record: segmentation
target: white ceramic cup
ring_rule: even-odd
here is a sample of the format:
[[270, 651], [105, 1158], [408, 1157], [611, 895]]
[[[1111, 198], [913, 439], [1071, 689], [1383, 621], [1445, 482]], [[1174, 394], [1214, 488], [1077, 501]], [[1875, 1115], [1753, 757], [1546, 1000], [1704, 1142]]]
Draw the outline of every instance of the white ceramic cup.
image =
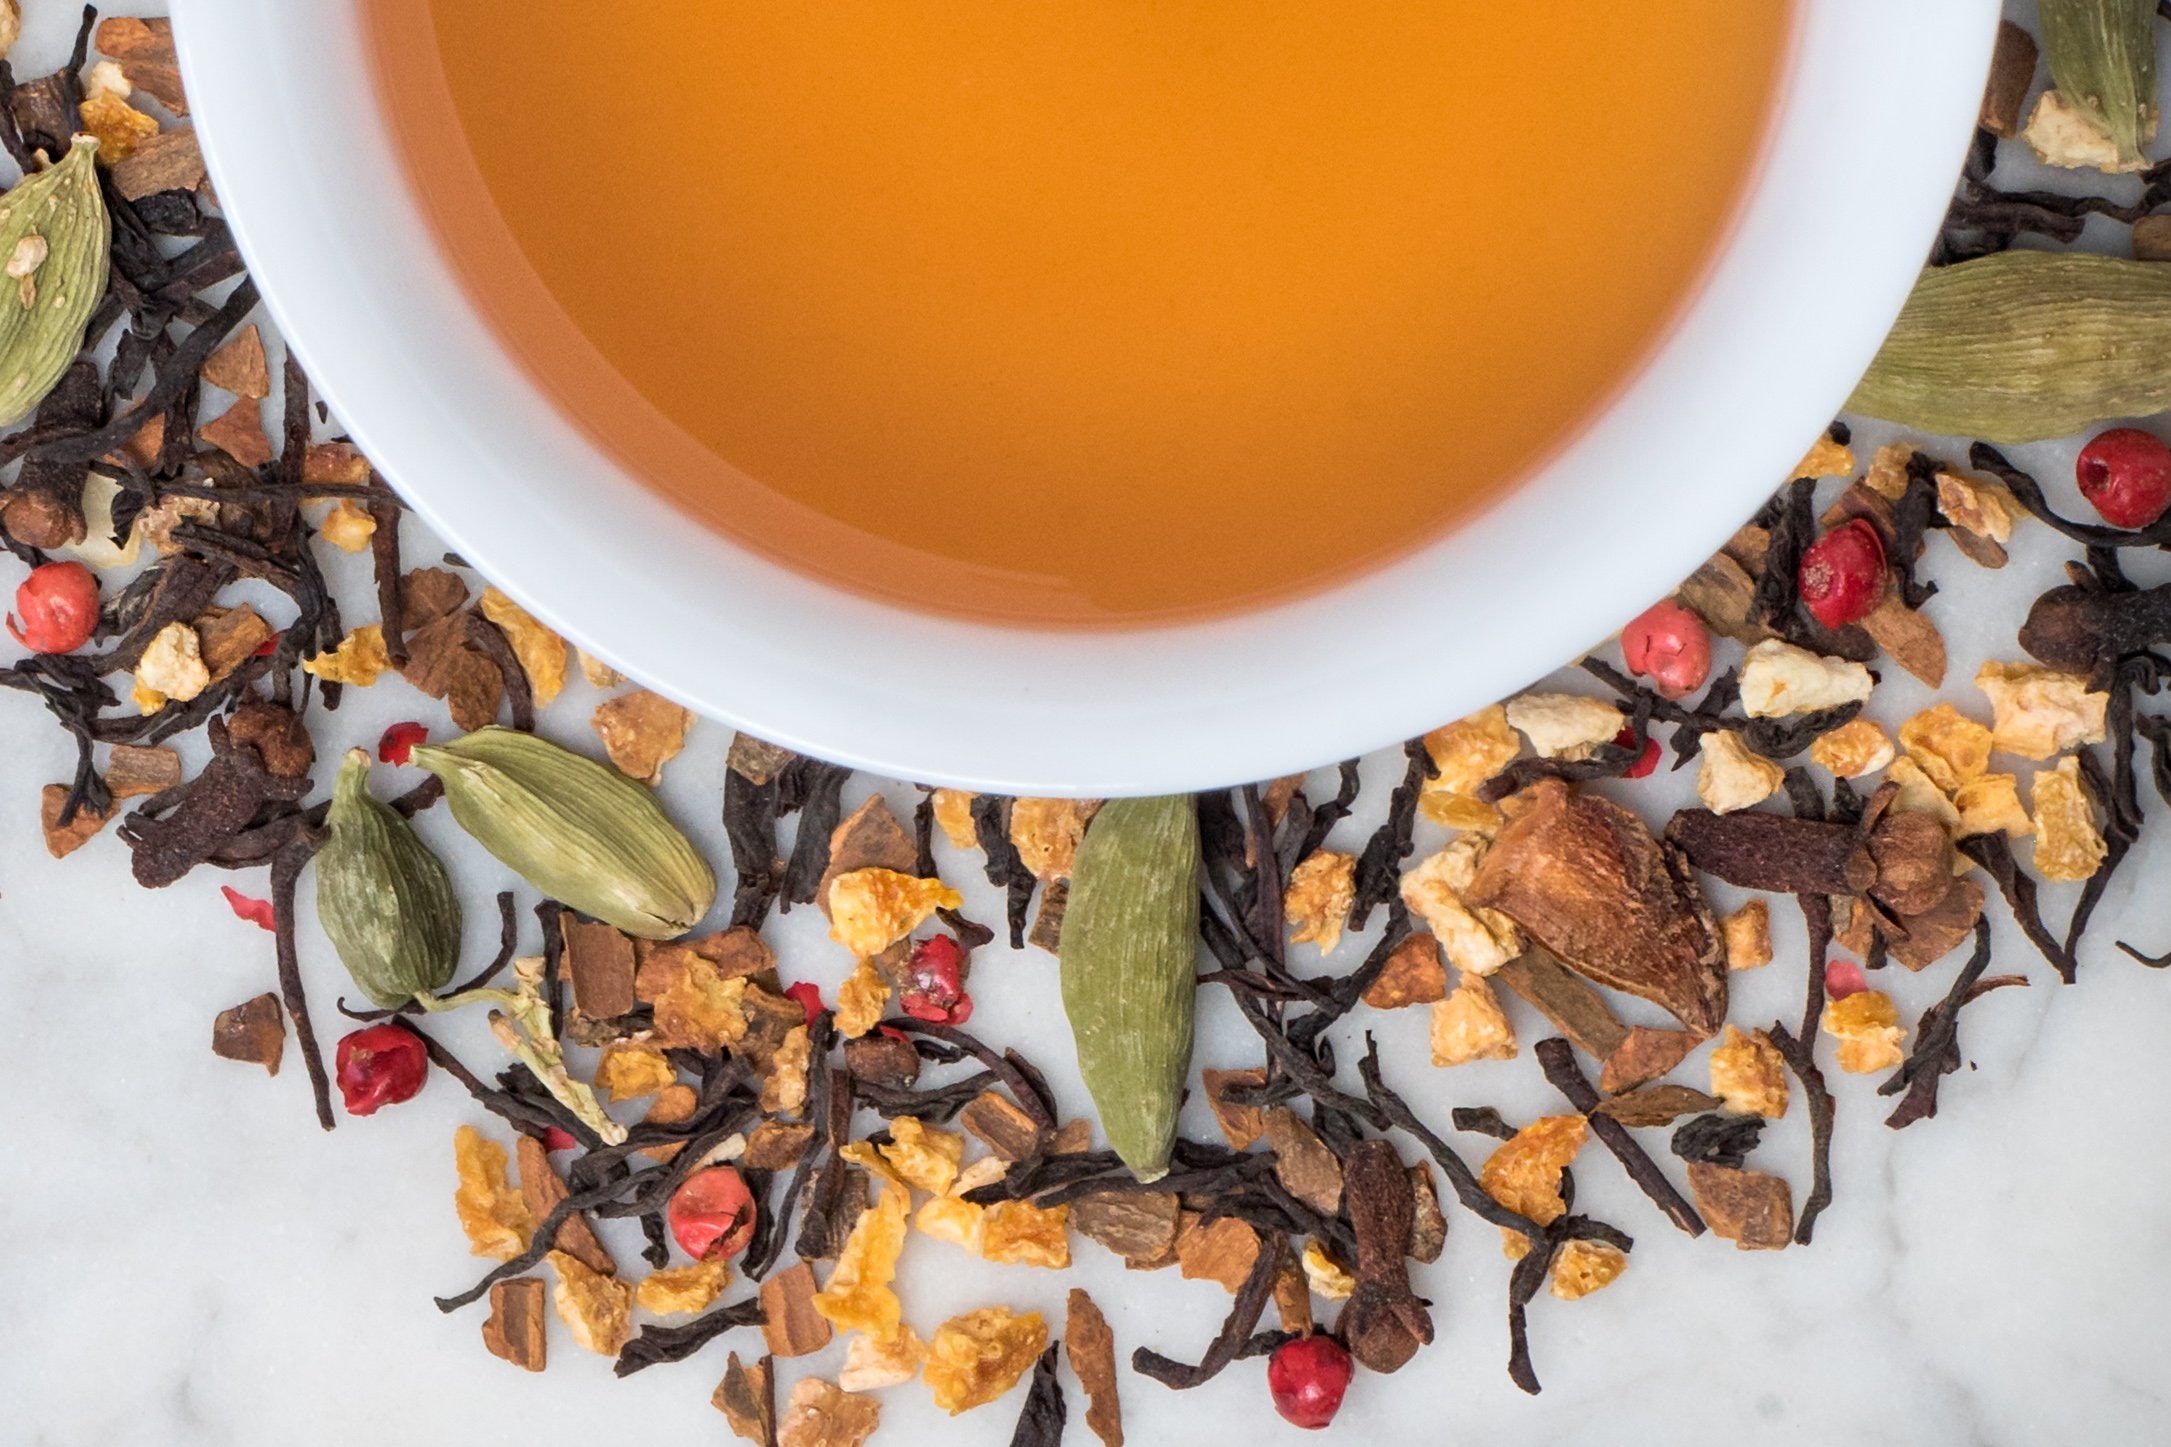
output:
[[[1947, 204], [1980, 99], [1999, 0], [1798, 0], [1798, 34], [1766, 159], [1723, 253], [1671, 334], [1635, 380], [1531, 479], [1485, 515], [1399, 561], [1322, 594], [1207, 623], [1112, 633], [1040, 632], [927, 616], [845, 593], [791, 572], [697, 526], [622, 472], [526, 380], [466, 298], [415, 207], [374, 91], [354, 0], [173, 0], [185, 78], [214, 183], [273, 317], [352, 436], [418, 512], [479, 569], [580, 645], [692, 708], [772, 741], [895, 777], [1012, 793], [1101, 796], [1194, 789], [1304, 770], [1419, 733], [1513, 691], [1601, 638], [1692, 570], [1769, 494], [1847, 396], [1907, 293]], [[1196, 547], [1195, 539], [1143, 539], [1141, 546]]]

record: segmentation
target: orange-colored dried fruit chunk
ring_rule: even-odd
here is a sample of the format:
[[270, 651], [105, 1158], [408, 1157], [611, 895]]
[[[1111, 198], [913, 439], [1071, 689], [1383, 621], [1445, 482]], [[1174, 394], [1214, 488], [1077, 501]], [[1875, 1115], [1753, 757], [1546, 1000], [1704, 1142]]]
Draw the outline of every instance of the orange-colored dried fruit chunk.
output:
[[830, 884], [831, 937], [861, 959], [870, 958], [910, 933], [941, 908], [958, 908], [962, 898], [938, 879], [925, 879], [874, 866], [839, 875]]
[[1849, 1073], [1871, 1073], [1899, 1066], [1905, 1057], [1900, 1044], [1905, 1032], [1898, 1024], [1897, 1010], [1891, 998], [1881, 990], [1863, 990], [1826, 1005], [1821, 1020], [1821, 1028], [1836, 1039], [1836, 1059], [1841, 1069]]
[[909, 1196], [905, 1187], [883, 1179], [880, 1199], [860, 1214], [823, 1289], [812, 1299], [816, 1311], [838, 1329], [865, 1331], [884, 1339], [899, 1328], [902, 1303], [890, 1287], [904, 1243]]
[[721, 1255], [703, 1260], [664, 1268], [651, 1272], [634, 1287], [633, 1300], [645, 1311], [659, 1315], [684, 1314], [702, 1311], [712, 1304], [730, 1282], [733, 1274], [729, 1260]]
[[558, 1276], [552, 1294], [554, 1306], [577, 1343], [585, 1349], [607, 1356], [615, 1356], [633, 1334], [631, 1319], [632, 1288], [614, 1277], [598, 1273], [567, 1252], [551, 1251], [546, 1258]]
[[1068, 1209], [1066, 1205], [1043, 1208], [1023, 1200], [997, 1202], [984, 1210], [979, 1250], [983, 1258], [997, 1263], [1067, 1269], [1072, 1261], [1067, 1231]]
[[[1588, 1135], [1588, 1120], [1577, 1114], [1539, 1118], [1495, 1150], [1480, 1170], [1480, 1185], [1497, 1203], [1529, 1218], [1538, 1225], [1549, 1225], [1565, 1212], [1567, 1206], [1560, 1192], [1560, 1172], [1574, 1160]], [[1528, 1242], [1520, 1233], [1503, 1229], [1504, 1250], [1511, 1259], [1518, 1259], [1528, 1251]]]
[[1550, 1293], [1561, 1300], [1575, 1300], [1610, 1285], [1625, 1270], [1628, 1260], [1627, 1254], [1609, 1243], [1577, 1238], [1564, 1244], [1552, 1262]]
[[1341, 851], [1318, 850], [1299, 863], [1291, 873], [1284, 895], [1284, 915], [1292, 930], [1291, 943], [1316, 943], [1322, 954], [1331, 953], [1339, 943], [1354, 900], [1355, 856]]
[[1765, 1031], [1759, 1030], [1746, 1034], [1728, 1024], [1724, 1042], [1712, 1052], [1709, 1062], [1711, 1093], [1719, 1097], [1728, 1111], [1774, 1119], [1782, 1117], [1788, 1108], [1789, 1088], [1783, 1058]]
[[2077, 757], [2068, 756], [2054, 769], [2037, 771], [2031, 789], [2037, 833], [2033, 853], [2034, 872], [2047, 882], [2082, 882], [2092, 877], [2103, 864], [2109, 849], [2098, 825], [2095, 808], [2080, 777]]
[[455, 1134], [455, 1163], [459, 1179], [454, 1201], [459, 1222], [469, 1238], [473, 1254], [508, 1260], [525, 1250], [536, 1225], [520, 1192], [508, 1181], [506, 1150], [470, 1126], [462, 1125]]
[[1992, 730], [1964, 716], [1949, 703], [1941, 703], [1910, 718], [1899, 729], [1900, 744], [1927, 776], [1948, 795], [1987, 772], [1993, 745]]
[[1005, 1307], [986, 1307], [951, 1318], [939, 1327], [930, 1341], [923, 1373], [937, 1406], [953, 1415], [996, 1400], [1017, 1384], [1045, 1349], [1048, 1332], [1039, 1312], [1016, 1313]]

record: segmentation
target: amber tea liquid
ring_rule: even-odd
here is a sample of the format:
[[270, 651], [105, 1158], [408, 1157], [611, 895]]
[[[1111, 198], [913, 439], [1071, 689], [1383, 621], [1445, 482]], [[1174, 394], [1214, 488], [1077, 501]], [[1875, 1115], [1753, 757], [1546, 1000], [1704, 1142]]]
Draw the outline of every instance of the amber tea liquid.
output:
[[918, 607], [1038, 625], [1137, 624], [1239, 609], [1327, 585], [1423, 543], [1514, 486], [1631, 377], [1695, 288], [1738, 207], [1774, 107], [1793, 16], [1787, 0], [1371, 0], [368, 0], [382, 82], [422, 205], [482, 310], [532, 375], [594, 439], [694, 517], [806, 573]]

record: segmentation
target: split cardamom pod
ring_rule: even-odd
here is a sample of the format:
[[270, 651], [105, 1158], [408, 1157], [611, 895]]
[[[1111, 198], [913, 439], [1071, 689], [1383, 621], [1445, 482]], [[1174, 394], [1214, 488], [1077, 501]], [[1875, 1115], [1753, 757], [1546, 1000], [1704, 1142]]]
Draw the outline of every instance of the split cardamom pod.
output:
[[1922, 431], [2013, 444], [2064, 437], [2109, 417], [2147, 415], [2171, 407], [2171, 265], [2084, 254], [2015, 250], [1925, 271], [1846, 409]]
[[10, 426], [29, 415], [58, 382], [83, 345], [85, 327], [107, 287], [111, 223], [96, 171], [97, 139], [82, 134], [58, 163], [26, 178], [0, 197], [0, 263], [13, 287], [0, 286], [0, 426]]
[[444, 867], [404, 817], [367, 793], [369, 754], [359, 749], [349, 751], [338, 773], [327, 818], [328, 840], [316, 856], [318, 917], [339, 956], [361, 990], [379, 1007], [392, 1008], [446, 986], [455, 970], [460, 944], [462, 915]]
[[2154, 132], [2157, 120], [2155, 25], [2158, 11], [2154, 0], [2040, 0], [2039, 15], [2044, 50], [2055, 89], [2063, 99], [2087, 113], [2106, 133], [2116, 147], [2121, 166], [2145, 164], [2143, 148]]
[[1076, 853], [1059, 954], [1061, 991], [1080, 1070], [1112, 1148], [1142, 1183], [1166, 1175], [1193, 1043], [1199, 903], [1197, 875], [1200, 850], [1195, 800], [1189, 795], [1111, 800], [1097, 813]]
[[613, 769], [534, 735], [492, 726], [442, 746], [415, 746], [410, 761], [441, 779], [453, 817], [479, 844], [550, 898], [637, 937], [661, 940], [683, 934], [701, 920], [715, 900], [716, 878], [702, 854], [669, 820], [649, 789]]

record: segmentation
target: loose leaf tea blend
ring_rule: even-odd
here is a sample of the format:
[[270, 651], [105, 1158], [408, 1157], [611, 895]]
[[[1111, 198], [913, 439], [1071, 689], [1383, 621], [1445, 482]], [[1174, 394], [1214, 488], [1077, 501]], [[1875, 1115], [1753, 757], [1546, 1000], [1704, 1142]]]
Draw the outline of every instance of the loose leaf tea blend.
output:
[[[1877, 1081], [1897, 1130], [1966, 1086], [1963, 1012], [2006, 986], [2079, 979], [2093, 915], [2171, 784], [2171, 718], [2159, 713], [2171, 604], [2126, 576], [2122, 556], [2171, 546], [2171, 449], [2116, 428], [2083, 450], [2076, 481], [2100, 523], [2058, 513], [2044, 486], [1991, 445], [2150, 406], [2151, 266], [2008, 247], [2072, 241], [2090, 215], [2146, 233], [2171, 178], [2146, 171], [2138, 202], [1996, 190], [1994, 138], [1972, 156], [1932, 269], [1857, 403], [1984, 438], [1960, 456], [1898, 442], [1863, 460], [1837, 424], [1723, 550], [1586, 660], [1575, 692], [1529, 692], [1409, 741], [1372, 833], [1347, 837], [1366, 788], [1356, 766], [1197, 795], [1100, 803], [932, 791], [847, 804], [852, 772], [743, 735], [731, 740], [720, 809], [732, 873], [723, 911], [715, 865], [661, 808], [649, 786], [694, 734], [683, 711], [636, 689], [606, 702], [584, 752], [536, 736], [566, 680], [566, 643], [461, 565], [406, 567], [397, 499], [322, 414], [297, 363], [267, 351], [251, 289], [185, 135], [85, 77], [91, 37], [171, 113], [186, 114], [164, 27], [88, 18], [78, 64], [20, 86], [0, 70], [0, 145], [29, 178], [10, 198], [68, 191], [103, 216], [80, 315], [36, 345], [0, 528], [25, 570], [12, 632], [29, 652], [0, 681], [37, 698], [74, 745], [73, 771], [39, 791], [39, 828], [52, 853], [120, 847], [144, 887], [222, 885], [236, 914], [271, 932], [272, 990], [215, 1014], [213, 1052], [278, 1072], [290, 1022], [323, 1126], [457, 1086], [476, 1109], [457, 1139], [457, 1221], [492, 1269], [438, 1306], [488, 1305], [486, 1349], [538, 1372], [559, 1329], [625, 1374], [702, 1359], [729, 1427], [754, 1443], [857, 1443], [879, 1429], [881, 1392], [924, 1389], [954, 1413], [1014, 1398], [1017, 1443], [1059, 1440], [1075, 1375], [1087, 1428], [1112, 1447], [1161, 1391], [1252, 1372], [1290, 1422], [1316, 1427], [1476, 1306], [1432, 1272], [1464, 1211], [1500, 1231], [1510, 1380], [1534, 1393], [1551, 1315], [1631, 1277], [1632, 1237], [1577, 1209], [1577, 1175], [1621, 1168], [1667, 1225], [1752, 1250], [1809, 1247], [1821, 1213], [1847, 1206], [1831, 1143]], [[1128, 1340], [1075, 1288], [1062, 1327], [999, 1300], [933, 1323], [900, 1263], [956, 1251], [1015, 1273], [1066, 1270], [1087, 1249], [1227, 1297], [1219, 1330], [1167, 1351]], [[2106, 42], [2116, 2], [2044, 7], [2059, 105], [2021, 122], [2026, 80], [1992, 85], [1985, 127], [2041, 147], [2083, 124], [2114, 166], [2153, 120], [2139, 51]], [[1986, 570], [2031, 519], [2082, 554], [1975, 679], [1946, 682], [1934, 535]], [[499, 895], [495, 954], [459, 981], [456, 883], [409, 822], [437, 804], [526, 885]], [[976, 977], [1061, 995], [1094, 1116], [972, 1016]], [[370, 794], [368, 743], [337, 727], [346, 688], [412, 688], [417, 715], [375, 740], [378, 761], [422, 782]], [[1192, 1019], [1199, 988], [1223, 990], [1256, 1053], [1192, 1075]], [[1529, 1119], [1470, 1096], [1468, 1060], [1546, 1081], [1557, 1113]], [[9, 260], [19, 293], [54, 286], [83, 236], [24, 232]], [[1743, 1020], [1734, 972], [1801, 972], [1798, 1018]], [[1384, 1057], [1365, 1012], [1421, 1009], [1435, 1064]], [[827, 959], [770, 947], [770, 914], [812, 905], [832, 934]], [[943, 877], [976, 867], [1001, 895], [1011, 955]], [[368, 556], [372, 599], [335, 597], [315, 544]], [[1655, 816], [1643, 779], [1692, 764], [1701, 806]], [[304, 976], [299, 938], [326, 933], [362, 996]], [[1880, 715], [1893, 665], [1945, 697], [1904, 721]], [[1996, 954], [1988, 910], [2005, 909], [2047, 969]], [[354, 1020], [327, 1069], [315, 1029], [328, 999]], [[1763, 1130], [1798, 1109], [1811, 1127], [1804, 1162]], [[1186, 1092], [1198, 1091], [1212, 1140], [1180, 1134]], [[1892, 979], [1933, 972], [1919, 1016]], [[2013, 346], [2027, 327], [2050, 328], [2048, 354]], [[1720, 885], [1759, 896], [1721, 917]], [[835, 1348], [834, 1382], [799, 1360]]]

